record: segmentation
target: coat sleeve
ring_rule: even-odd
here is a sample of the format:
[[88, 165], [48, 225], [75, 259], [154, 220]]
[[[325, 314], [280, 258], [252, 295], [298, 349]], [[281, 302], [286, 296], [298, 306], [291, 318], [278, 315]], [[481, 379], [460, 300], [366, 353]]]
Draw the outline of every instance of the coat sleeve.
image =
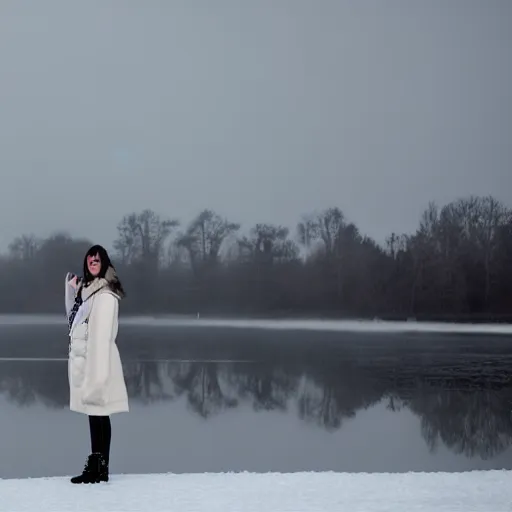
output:
[[76, 291], [69, 283], [69, 279], [70, 273], [66, 273], [65, 284], [65, 304], [66, 316], [69, 317], [69, 315], [74, 304], [75, 299]]
[[95, 300], [89, 321], [89, 331], [87, 345], [87, 354], [86, 373], [83, 398], [84, 402], [99, 405], [103, 404], [105, 391], [110, 369], [111, 345], [113, 340], [113, 336], [118, 314], [118, 299], [109, 293], [101, 293], [93, 300]]

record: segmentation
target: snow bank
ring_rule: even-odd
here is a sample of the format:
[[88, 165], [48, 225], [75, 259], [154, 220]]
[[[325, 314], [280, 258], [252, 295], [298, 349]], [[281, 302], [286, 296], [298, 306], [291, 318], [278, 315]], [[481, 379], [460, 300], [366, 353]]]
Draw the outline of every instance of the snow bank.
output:
[[[326, 320], [296, 319], [292, 320], [278, 319], [223, 319], [180, 317], [122, 316], [119, 322], [123, 325], [157, 327], [206, 327], [252, 329], [283, 330], [301, 330], [347, 332], [405, 333], [410, 332], [474, 334], [512, 334], [512, 325], [500, 323], [492, 324], [471, 324], [432, 322], [419, 322], [413, 321], [407, 322], [371, 320]], [[20, 326], [35, 325], [66, 325], [65, 316], [49, 315], [0, 315], [0, 325], [16, 325]]]
[[214, 327], [248, 329], [287, 330], [301, 330], [347, 332], [404, 333], [410, 332], [475, 334], [479, 333], [486, 334], [512, 334], [512, 324], [470, 324], [415, 322], [404, 322], [357, 320], [263, 320], [231, 319], [174, 319], [143, 317], [129, 317], [121, 320], [124, 325], [153, 326], [157, 327], [168, 326], [179, 326]]
[[14, 480], [0, 480], [0, 510], [14, 512], [98, 511], [119, 512], [142, 511], [161, 512], [165, 511], [194, 512], [332, 512], [503, 512], [511, 510], [512, 497], [511, 472], [505, 471], [451, 473], [361, 474], [326, 473], [256, 474], [251, 473], [114, 476], [110, 483], [91, 486], [75, 486], [62, 478]]

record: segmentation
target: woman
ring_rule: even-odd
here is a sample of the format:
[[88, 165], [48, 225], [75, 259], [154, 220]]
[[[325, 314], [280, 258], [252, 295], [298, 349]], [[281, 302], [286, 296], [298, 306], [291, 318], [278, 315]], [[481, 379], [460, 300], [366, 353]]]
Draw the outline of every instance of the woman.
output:
[[97, 244], [89, 249], [84, 259], [82, 280], [69, 272], [66, 277], [65, 298], [70, 337], [68, 371], [70, 390], [70, 410], [88, 415], [89, 419], [91, 446], [91, 453], [88, 457], [82, 474], [71, 479], [72, 483], [92, 483], [107, 482], [109, 478], [109, 461], [111, 434], [110, 414], [129, 411], [127, 392], [119, 353], [116, 343], [118, 328], [118, 312], [119, 302], [125, 295], [124, 291], [106, 250]]

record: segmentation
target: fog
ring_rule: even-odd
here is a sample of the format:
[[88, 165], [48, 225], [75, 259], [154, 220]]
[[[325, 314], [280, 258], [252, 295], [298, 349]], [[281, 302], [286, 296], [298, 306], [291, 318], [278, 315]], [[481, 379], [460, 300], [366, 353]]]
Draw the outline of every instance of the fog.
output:
[[204, 0], [89, 2], [4, 0], [0, 8], [0, 170], [0, 313], [56, 313], [61, 310], [61, 276], [68, 271], [81, 272], [83, 254], [92, 243], [102, 243], [111, 253], [129, 294], [124, 311], [133, 314], [366, 318], [497, 321], [511, 312], [512, 282], [509, 263], [512, 256], [512, 96], [512, 3], [502, 0], [446, 0], [332, 1], [295, 0], [244, 2]]
[[337, 205], [362, 231], [382, 242], [390, 232], [414, 232], [420, 215], [430, 199], [442, 203], [471, 194], [492, 195], [505, 202], [512, 201], [511, 153], [512, 85], [511, 36], [512, 4], [502, 0], [458, 0], [320, 1], [292, 0], [251, 2], [187, 0], [140, 2], [3, 0], [0, 10], [0, 131], [2, 183], [0, 190], [0, 247], [6, 248], [13, 238], [25, 232], [44, 237], [59, 229], [111, 246], [122, 215], [147, 208], [187, 223], [204, 208], [211, 208], [247, 229], [258, 222], [282, 224], [292, 229], [303, 213]]

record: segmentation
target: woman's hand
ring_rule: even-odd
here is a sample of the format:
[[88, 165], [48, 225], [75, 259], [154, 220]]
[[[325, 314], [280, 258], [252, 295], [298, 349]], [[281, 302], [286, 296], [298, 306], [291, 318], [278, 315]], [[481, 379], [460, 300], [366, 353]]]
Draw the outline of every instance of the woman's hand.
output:
[[76, 290], [77, 289], [79, 284], [78, 278], [79, 277], [71, 273], [69, 273], [68, 276], [68, 283], [72, 288]]

